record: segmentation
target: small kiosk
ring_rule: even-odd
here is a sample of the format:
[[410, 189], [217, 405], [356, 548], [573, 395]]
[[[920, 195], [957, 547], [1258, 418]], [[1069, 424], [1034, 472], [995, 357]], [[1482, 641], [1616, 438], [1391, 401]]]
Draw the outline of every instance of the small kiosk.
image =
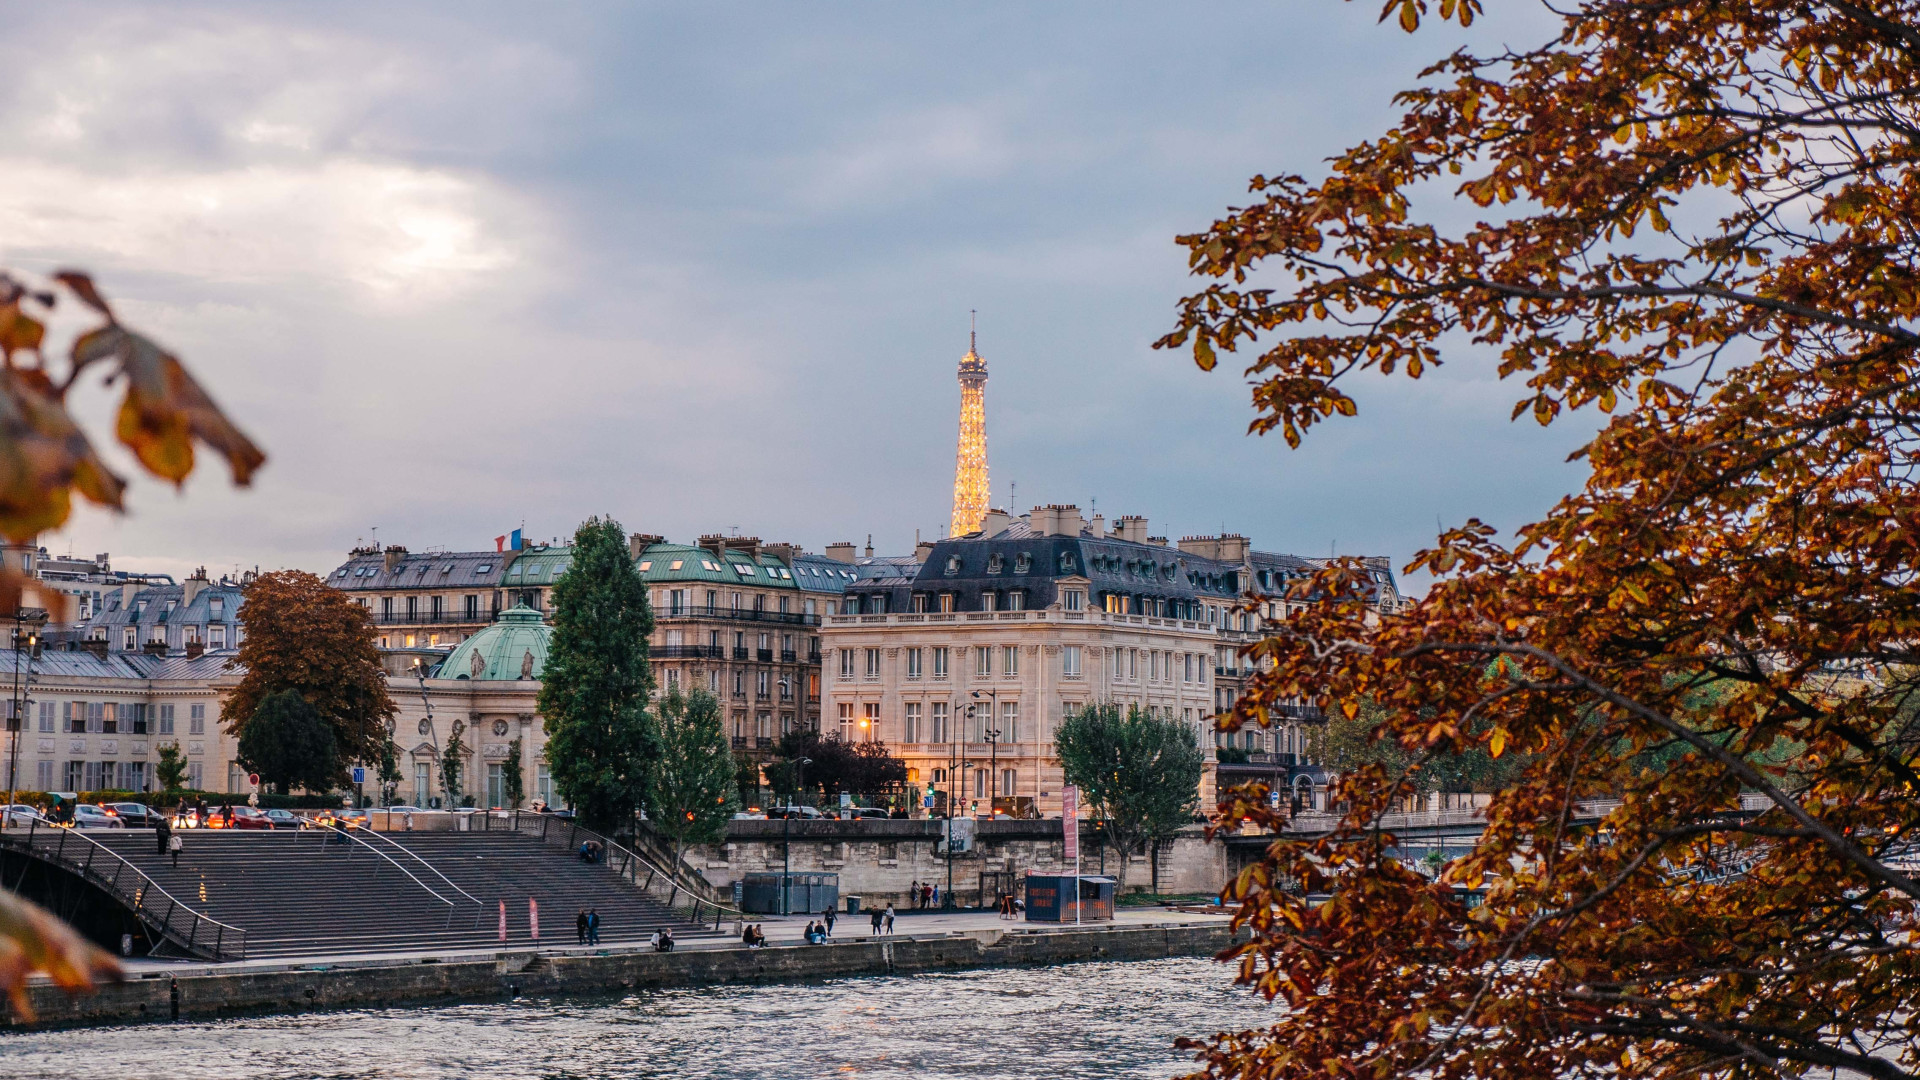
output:
[[1026, 921], [1062, 923], [1109, 921], [1113, 918], [1116, 878], [1097, 875], [1078, 875], [1076, 888], [1076, 875], [1055, 875], [1029, 874], [1025, 880]]

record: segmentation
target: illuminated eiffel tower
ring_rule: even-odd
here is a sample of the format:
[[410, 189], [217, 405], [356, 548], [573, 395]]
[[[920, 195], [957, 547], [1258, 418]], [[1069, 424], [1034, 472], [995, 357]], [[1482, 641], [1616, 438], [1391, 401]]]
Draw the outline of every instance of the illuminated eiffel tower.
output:
[[970, 348], [959, 364], [958, 377], [961, 388], [961, 402], [950, 536], [962, 536], [979, 530], [988, 508], [989, 486], [984, 407], [984, 390], [988, 375], [987, 363], [977, 354], [977, 331], [970, 333]]

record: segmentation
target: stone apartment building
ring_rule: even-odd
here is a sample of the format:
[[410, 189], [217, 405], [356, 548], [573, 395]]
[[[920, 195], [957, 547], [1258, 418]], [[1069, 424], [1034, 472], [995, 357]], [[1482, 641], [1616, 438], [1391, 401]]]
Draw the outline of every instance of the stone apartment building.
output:
[[369, 610], [377, 628], [379, 647], [393, 649], [450, 648], [490, 624], [502, 609], [511, 605], [504, 585], [509, 565], [528, 552], [516, 551], [444, 552], [411, 552], [402, 545], [389, 545], [384, 549], [369, 546], [352, 549], [347, 560], [325, 579]]
[[[1062, 781], [1052, 734], [1064, 718], [1089, 704], [1113, 702], [1192, 724], [1208, 754], [1200, 797], [1211, 801], [1217, 786], [1257, 779], [1311, 793], [1325, 786], [1325, 773], [1304, 760], [1306, 726], [1320, 721], [1314, 710], [1299, 707], [1273, 728], [1227, 736], [1209, 730], [1213, 716], [1232, 707], [1250, 672], [1237, 650], [1258, 638], [1268, 618], [1283, 618], [1285, 603], [1270, 596], [1316, 564], [1309, 559], [1255, 552], [1242, 536], [1188, 537], [1176, 547], [1149, 535], [1145, 518], [1085, 519], [1075, 506], [1047, 506], [1019, 518], [991, 510], [980, 533], [929, 545], [920, 561], [849, 583], [841, 611], [823, 625], [829, 729], [850, 740], [883, 740], [907, 761], [912, 781], [967, 808], [1057, 815]], [[1379, 560], [1381, 603], [1397, 603], [1389, 569]], [[1252, 612], [1240, 610], [1248, 591], [1263, 597]]]

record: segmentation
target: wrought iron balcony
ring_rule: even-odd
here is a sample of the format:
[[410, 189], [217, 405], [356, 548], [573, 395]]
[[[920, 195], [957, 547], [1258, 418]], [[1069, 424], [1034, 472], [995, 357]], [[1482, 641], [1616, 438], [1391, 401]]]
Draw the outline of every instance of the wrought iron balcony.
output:
[[657, 659], [725, 659], [726, 650], [720, 647], [696, 645], [669, 645], [655, 647], [650, 650], [650, 655]]
[[776, 623], [794, 625], [819, 626], [819, 616], [799, 613], [769, 611], [723, 607], [716, 605], [671, 605], [655, 613], [657, 618], [680, 619], [714, 619], [738, 621]]
[[463, 624], [479, 626], [495, 621], [498, 611], [491, 609], [480, 609], [470, 615], [463, 609], [411, 613], [399, 612], [392, 613], [370, 612], [374, 623], [379, 626], [440, 625], [454, 625]]

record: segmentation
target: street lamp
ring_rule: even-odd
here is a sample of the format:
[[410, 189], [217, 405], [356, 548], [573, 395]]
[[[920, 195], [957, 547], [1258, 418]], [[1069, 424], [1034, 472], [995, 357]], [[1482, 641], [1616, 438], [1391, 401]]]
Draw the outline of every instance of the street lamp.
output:
[[[997, 727], [990, 726], [996, 722], [998, 709], [997, 692], [992, 690], [975, 690], [970, 693], [976, 700], [985, 695], [990, 701], [987, 725], [982, 732], [983, 739], [990, 747], [989, 781], [990, 791], [997, 791], [999, 782], [997, 774], [997, 743], [1001, 733]], [[997, 796], [989, 795], [989, 818], [991, 819], [995, 810], [994, 803]]]
[[[25, 611], [17, 607], [14, 616], [15, 628], [12, 643], [15, 663], [13, 708], [9, 723], [11, 737], [7, 771], [9, 787], [6, 810], [0, 813], [0, 828], [11, 826], [12, 808], [17, 791], [18, 745], [26, 720], [25, 686], [22, 681], [20, 670], [22, 642], [21, 623]], [[31, 681], [32, 650], [37, 641], [37, 632], [29, 632], [25, 639], [28, 666], [27, 677]]]
[[[783, 870], [781, 886], [782, 916], [790, 915], [790, 834], [794, 805], [790, 805], [782, 811], [783, 825]], [[804, 767], [812, 762], [810, 758], [802, 757], [795, 760], [796, 772], [796, 789], [803, 789]]]

